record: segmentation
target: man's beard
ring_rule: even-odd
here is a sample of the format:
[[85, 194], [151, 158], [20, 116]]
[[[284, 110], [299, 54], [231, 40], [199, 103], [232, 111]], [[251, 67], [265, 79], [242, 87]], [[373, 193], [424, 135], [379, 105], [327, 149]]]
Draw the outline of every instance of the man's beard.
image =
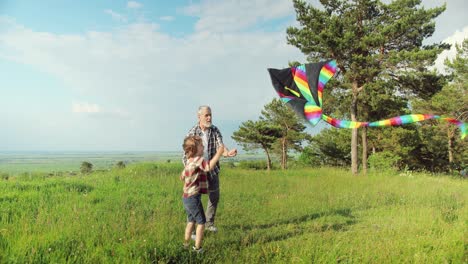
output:
[[213, 125], [212, 124], [211, 122], [205, 122], [204, 125], [204, 127], [209, 128]]

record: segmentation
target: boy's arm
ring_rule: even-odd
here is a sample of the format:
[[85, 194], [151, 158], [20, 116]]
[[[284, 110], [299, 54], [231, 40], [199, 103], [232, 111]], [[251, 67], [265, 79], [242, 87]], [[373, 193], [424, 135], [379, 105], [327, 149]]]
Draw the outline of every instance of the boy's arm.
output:
[[179, 177], [180, 180], [183, 181], [184, 181], [185, 176], [186, 172], [185, 168], [181, 173]]
[[209, 162], [209, 166], [208, 170], [210, 171], [213, 170], [216, 164], [219, 160], [224, 151], [224, 146], [222, 145], [220, 145], [217, 150], [217, 151], [215, 155]]
[[185, 178], [193, 175], [193, 164], [189, 162], [188, 158], [187, 161], [187, 163], [184, 168], [179, 177], [181, 181], [185, 181]]

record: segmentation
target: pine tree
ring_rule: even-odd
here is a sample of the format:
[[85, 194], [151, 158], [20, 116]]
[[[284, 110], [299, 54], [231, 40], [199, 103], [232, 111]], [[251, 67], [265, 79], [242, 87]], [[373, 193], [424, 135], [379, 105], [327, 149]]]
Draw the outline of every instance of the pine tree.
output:
[[308, 135], [304, 132], [305, 128], [304, 121], [299, 118], [292, 109], [280, 100], [275, 98], [265, 106], [260, 119], [271, 123], [280, 127], [280, 136], [274, 149], [278, 151], [281, 158], [281, 168], [286, 170], [287, 166], [288, 153], [290, 149], [298, 150], [302, 150], [301, 144]]
[[244, 150], [250, 150], [261, 149], [265, 152], [267, 159], [267, 169], [270, 170], [271, 168], [271, 151], [273, 143], [281, 137], [281, 128], [277, 125], [271, 123], [264, 120], [254, 121], [249, 120], [240, 124], [239, 130], [234, 132], [232, 138], [242, 146]]
[[[442, 90], [436, 94], [429, 100], [414, 100], [413, 104], [415, 109], [422, 111], [426, 111], [434, 114], [441, 115], [450, 116], [463, 121], [467, 123], [468, 117], [468, 39], [465, 39], [462, 44], [456, 46], [457, 54], [453, 60], [446, 59], [445, 64], [452, 80], [444, 86]], [[455, 163], [467, 163], [466, 142], [461, 140], [456, 126], [446, 122], [436, 122], [431, 125], [441, 128], [439, 130], [445, 139], [445, 146], [439, 147], [432, 147], [428, 146], [425, 148], [435, 151], [446, 150], [446, 160], [449, 165], [449, 169], [455, 167]], [[425, 145], [433, 144], [435, 140], [428, 140]], [[456, 153], [462, 153], [464, 151], [465, 153], [456, 158]], [[439, 156], [434, 153], [430, 156]]]
[[[364, 89], [371, 83], [379, 80], [394, 81], [394, 92], [398, 91], [402, 96], [415, 96], [429, 97], [440, 89], [438, 85], [439, 77], [427, 70], [428, 66], [432, 65], [437, 56], [447, 45], [442, 43], [428, 46], [422, 46], [423, 40], [433, 34], [435, 27], [434, 19], [445, 10], [445, 6], [430, 9], [426, 9], [420, 6], [421, 0], [397, 0], [387, 4], [377, 0], [320, 0], [323, 9], [311, 6], [302, 0], [293, 0], [300, 27], [291, 27], [287, 29], [287, 42], [297, 47], [308, 56], [308, 61], [317, 61], [325, 59], [336, 59], [340, 73], [337, 80], [343, 91], [350, 99], [350, 119], [355, 122], [363, 116], [358, 111], [360, 105], [359, 96]], [[358, 130], [353, 128], [351, 139], [351, 169], [354, 175], [358, 173]], [[363, 130], [362, 140], [365, 145], [367, 141], [366, 130]], [[363, 162], [366, 162], [367, 155], [363, 155]]]

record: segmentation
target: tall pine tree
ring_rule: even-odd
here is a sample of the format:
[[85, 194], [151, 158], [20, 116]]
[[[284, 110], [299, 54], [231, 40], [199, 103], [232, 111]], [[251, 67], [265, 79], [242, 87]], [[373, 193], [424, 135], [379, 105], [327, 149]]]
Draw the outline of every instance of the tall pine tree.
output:
[[[429, 100], [414, 100], [413, 104], [415, 109], [419, 111], [426, 111], [434, 114], [450, 116], [463, 121], [467, 123], [468, 117], [468, 39], [465, 39], [462, 44], [456, 46], [457, 54], [453, 60], [446, 60], [445, 64], [452, 80], [443, 87], [441, 91], [436, 94]], [[426, 146], [426, 149], [431, 149], [435, 151], [445, 150], [446, 161], [449, 170], [455, 167], [462, 166], [468, 162], [468, 152], [466, 146], [466, 140], [461, 140], [459, 134], [457, 127], [445, 122], [437, 122], [432, 125], [439, 128], [439, 137], [445, 139], [445, 146], [439, 147]], [[425, 145], [433, 145], [435, 140], [428, 140]], [[429, 156], [441, 156], [431, 152]], [[432, 159], [430, 163], [435, 163]]]
[[[438, 77], [432, 72], [428, 72], [427, 67], [432, 65], [437, 56], [447, 45], [442, 43], [428, 46], [422, 46], [423, 40], [433, 34], [435, 27], [434, 19], [445, 10], [445, 6], [429, 9], [422, 8], [420, 0], [397, 0], [387, 4], [377, 0], [321, 0], [322, 8], [313, 7], [302, 0], [293, 0], [300, 27], [291, 27], [287, 29], [287, 42], [297, 47], [308, 56], [308, 61], [315, 61], [332, 58], [336, 60], [340, 71], [339, 84], [344, 89], [350, 99], [350, 120], [355, 121], [360, 121], [361, 117], [373, 118], [367, 115], [361, 115], [358, 110], [360, 105], [359, 96], [366, 86], [378, 80], [393, 81], [394, 85], [394, 92], [404, 96], [419, 96], [428, 97], [438, 91]], [[351, 169], [354, 174], [358, 174], [358, 130], [353, 128], [351, 139]], [[363, 129], [362, 140], [364, 146], [363, 151], [367, 151], [367, 132]], [[367, 161], [367, 153], [363, 157], [363, 163]]]
[[287, 166], [288, 152], [291, 150], [302, 150], [301, 143], [307, 138], [307, 134], [303, 132], [305, 129], [304, 120], [302, 120], [297, 116], [293, 110], [280, 100], [275, 98], [269, 103], [264, 106], [260, 119], [269, 122], [273, 125], [280, 127], [280, 136], [276, 142], [276, 149], [281, 159], [281, 168], [286, 170]]
[[280, 126], [264, 120], [254, 121], [249, 120], [240, 124], [239, 130], [234, 132], [232, 138], [242, 146], [244, 150], [250, 150], [261, 149], [265, 152], [267, 159], [267, 170], [270, 170], [272, 166], [271, 159], [271, 152], [272, 146], [282, 135], [282, 130]]

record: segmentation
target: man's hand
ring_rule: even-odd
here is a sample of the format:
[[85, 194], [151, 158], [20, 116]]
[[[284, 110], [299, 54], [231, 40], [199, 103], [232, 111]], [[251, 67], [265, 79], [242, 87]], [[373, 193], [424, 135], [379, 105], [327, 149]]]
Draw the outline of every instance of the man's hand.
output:
[[233, 150], [229, 150], [226, 155], [226, 157], [235, 157], [237, 154], [237, 149], [231, 149]]

